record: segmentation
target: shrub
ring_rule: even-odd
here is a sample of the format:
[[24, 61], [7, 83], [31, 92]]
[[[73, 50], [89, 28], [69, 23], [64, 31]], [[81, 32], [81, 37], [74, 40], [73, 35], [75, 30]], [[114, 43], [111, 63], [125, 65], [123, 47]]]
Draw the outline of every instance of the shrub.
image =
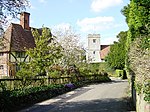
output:
[[10, 108], [12, 112], [12, 108], [13, 109], [14, 109], [13, 111], [16, 111], [16, 109], [19, 109], [23, 107], [31, 105], [40, 101], [42, 101], [53, 97], [63, 93], [69, 91], [69, 89], [64, 87], [64, 85], [47, 85], [49, 86], [44, 86], [28, 88], [21, 89], [10, 91], [8, 91], [0, 92], [0, 100], [1, 104], [0, 105], [0, 110], [4, 111], [11, 111], [9, 110]]
[[121, 77], [121, 79], [126, 79], [127, 77], [126, 78], [126, 74], [125, 70], [122, 70], [116, 69], [116, 75], [117, 77]]

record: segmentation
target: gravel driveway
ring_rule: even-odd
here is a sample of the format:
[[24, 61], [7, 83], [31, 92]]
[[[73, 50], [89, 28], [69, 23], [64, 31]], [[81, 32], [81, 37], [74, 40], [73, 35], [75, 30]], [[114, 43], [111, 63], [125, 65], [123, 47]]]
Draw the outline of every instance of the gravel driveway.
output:
[[130, 111], [127, 105], [128, 105], [127, 101], [124, 98], [126, 94], [126, 89], [128, 85], [128, 84], [127, 80], [113, 79], [113, 81], [108, 83], [95, 84], [80, 88], [77, 89], [66, 94], [61, 95], [57, 97], [37, 104], [27, 109], [20, 111], [23, 112], [129, 112]]

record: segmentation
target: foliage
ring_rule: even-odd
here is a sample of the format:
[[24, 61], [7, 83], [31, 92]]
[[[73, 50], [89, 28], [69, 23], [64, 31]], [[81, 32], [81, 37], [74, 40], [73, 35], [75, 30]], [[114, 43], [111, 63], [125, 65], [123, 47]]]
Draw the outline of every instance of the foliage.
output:
[[117, 36], [118, 39], [119, 37], [119, 41], [114, 43], [115, 44], [111, 45], [109, 54], [108, 55], [106, 58], [106, 61], [111, 68], [116, 69], [123, 69], [125, 66], [125, 60], [126, 54], [125, 45], [127, 36], [127, 32], [125, 32], [121, 31]]
[[61, 72], [57, 70], [54, 70], [50, 72], [49, 71], [48, 75], [53, 78], [55, 78], [60, 77], [61, 73]]
[[[140, 94], [145, 94], [145, 101], [149, 101], [149, 95], [150, 89], [145, 89], [145, 83], [148, 83], [149, 78], [150, 80], [150, 73], [149, 75], [150, 68], [149, 70], [150, 64], [149, 66], [150, 54], [150, 21], [149, 16], [150, 18], [150, 11], [149, 13], [150, 7], [150, 0], [130, 0], [130, 1], [129, 5], [125, 6], [122, 12], [125, 15], [127, 24], [128, 24], [129, 29], [127, 35], [126, 49], [128, 56], [127, 54], [126, 61], [126, 66], [127, 72], [131, 73], [133, 73], [129, 75], [134, 75], [135, 73], [135, 85], [136, 91]], [[133, 72], [130, 72], [131, 71]]]
[[121, 78], [122, 79], [126, 79], [127, 77], [126, 78], [126, 74], [125, 70], [122, 70], [116, 69], [116, 76]]
[[150, 103], [150, 79], [147, 83], [147, 84], [144, 85], [144, 87], [143, 91], [145, 95], [144, 100]]
[[[141, 38], [139, 37], [146, 38], [142, 40], [144, 41], [143, 46], [146, 42], [147, 43], [147, 47], [150, 46], [149, 40], [149, 36], [148, 36], [150, 33], [150, 21], [149, 16], [150, 18], [150, 11], [149, 13], [150, 7], [150, 1], [148, 0], [131, 0], [129, 5], [124, 7], [122, 10], [123, 15], [126, 17], [127, 23], [129, 27], [128, 35], [128, 39], [129, 43], [128, 41], [127, 46], [128, 47], [129, 47], [130, 41], [133, 41], [135, 37], [136, 38]], [[129, 48], [128, 48], [127, 48], [128, 51]]]
[[86, 76], [95, 75], [99, 75], [103, 76], [103, 75], [107, 76], [111, 74], [112, 76], [113, 72], [112, 74], [113, 70], [110, 68], [109, 68], [105, 62], [100, 62], [102, 63], [95, 63], [85, 64], [81, 67], [79, 69], [80, 75]]
[[[75, 88], [66, 88], [65, 85], [67, 84], [61, 85], [63, 84], [58, 84], [44, 85], [33, 87], [32, 86], [27, 88], [16, 89], [11, 91], [9, 90], [1, 91], [0, 94], [0, 110], [5, 111], [10, 111], [9, 109], [11, 109], [11, 111], [16, 111], [19, 109], [26, 107], [24, 106], [29, 106], [33, 104], [44, 100], [49, 99], [53, 97], [61, 94], [76, 88], [77, 87], [80, 87], [86, 85], [84, 84], [98, 83], [102, 82], [106, 82], [110, 81], [109, 77], [108, 77], [104, 75], [92, 75], [94, 76], [90, 76], [80, 77], [80, 81], [77, 81], [73, 83], [75, 87]], [[82, 78], [84, 79], [81, 79]]]
[[19, 74], [23, 73], [22, 74], [23, 77], [29, 73], [34, 76], [37, 75], [46, 75], [46, 72], [50, 72], [51, 71], [50, 67], [60, 62], [59, 61], [59, 60], [62, 56], [62, 52], [61, 54], [62, 47], [57, 43], [56, 39], [57, 38], [51, 35], [50, 29], [46, 28], [43, 27], [42, 32], [42, 34], [39, 34], [38, 30], [32, 30], [33, 35], [35, 39], [35, 41], [36, 47], [32, 49], [27, 50], [27, 54], [31, 59], [31, 61], [27, 64], [22, 66], [22, 68]]
[[[144, 38], [137, 38], [139, 39], [135, 39], [135, 41], [131, 43], [134, 45], [131, 45], [128, 55], [129, 57], [129, 59], [128, 59], [130, 63], [129, 64], [130, 69], [135, 72], [133, 73], [136, 74], [135, 83], [136, 85], [135, 86], [138, 93], [143, 93], [144, 90], [143, 89], [146, 82], [147, 84], [150, 78], [150, 73], [149, 75], [150, 67], [150, 50], [148, 49], [142, 49], [141, 47], [142, 43], [142, 39]], [[149, 89], [147, 92], [149, 93]]]
[[128, 19], [129, 32], [130, 30], [132, 34], [132, 37], [130, 38], [136, 38], [137, 35], [142, 34], [148, 34], [148, 30], [147, 27], [149, 27], [150, 23], [149, 25], [150, 21], [149, 17], [150, 15], [149, 11], [150, 7], [150, 1], [148, 0], [142, 0], [144, 1], [138, 0], [131, 0], [131, 1], [128, 8], [129, 8], [128, 11], [129, 9], [128, 14], [128, 16], [126, 16]]
[[63, 93], [68, 91], [70, 90], [66, 88], [62, 85], [50, 85], [46, 86], [42, 86], [29, 88], [10, 91], [0, 92], [0, 102], [1, 102], [0, 106], [0, 110], [5, 111], [16, 111], [18, 109], [23, 108], [23, 107], [28, 105], [28, 106], [38, 102], [41, 101], [48, 99]]
[[30, 70], [30, 68], [29, 64], [25, 63], [26, 62], [22, 62], [18, 64], [21, 64], [19, 65], [21, 68], [22, 69], [18, 71], [15, 76], [17, 78], [22, 78], [26, 79], [27, 78], [31, 78], [35, 77], [36, 74]]

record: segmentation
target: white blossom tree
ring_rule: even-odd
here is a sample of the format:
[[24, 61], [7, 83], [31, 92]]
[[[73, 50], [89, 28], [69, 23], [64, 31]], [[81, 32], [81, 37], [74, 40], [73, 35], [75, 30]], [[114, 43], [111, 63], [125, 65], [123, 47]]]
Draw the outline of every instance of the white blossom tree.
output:
[[59, 28], [61, 29], [56, 29], [54, 32], [54, 34], [57, 38], [58, 36], [58, 41], [63, 48], [63, 56], [61, 60], [61, 64], [65, 67], [68, 67], [72, 65], [78, 66], [83, 62], [85, 61], [85, 51], [83, 45], [82, 43], [81, 45], [80, 39], [80, 35], [75, 33], [71, 27], [70, 27], [66, 29]]

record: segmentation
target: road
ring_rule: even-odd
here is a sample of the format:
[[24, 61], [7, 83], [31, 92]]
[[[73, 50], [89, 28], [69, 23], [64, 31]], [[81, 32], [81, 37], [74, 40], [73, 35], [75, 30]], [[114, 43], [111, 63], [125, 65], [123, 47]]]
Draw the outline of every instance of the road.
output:
[[21, 112], [129, 112], [127, 105], [127, 101], [122, 97], [125, 97], [128, 84], [127, 80], [122, 80], [116, 79], [111, 82], [107, 83], [95, 84], [80, 88], [77, 89], [66, 94], [61, 95], [57, 97], [37, 104], [27, 109], [20, 111]]

